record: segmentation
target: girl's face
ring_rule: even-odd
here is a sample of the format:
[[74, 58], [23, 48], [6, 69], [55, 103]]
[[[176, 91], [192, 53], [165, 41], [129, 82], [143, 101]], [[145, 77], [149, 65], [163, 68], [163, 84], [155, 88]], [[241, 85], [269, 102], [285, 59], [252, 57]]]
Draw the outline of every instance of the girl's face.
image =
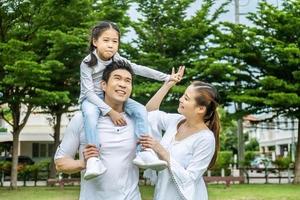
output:
[[191, 117], [196, 116], [200, 113], [201, 113], [205, 112], [205, 108], [206, 107], [197, 105], [196, 99], [197, 95], [197, 93], [194, 88], [194, 86], [190, 85], [186, 90], [179, 100], [178, 112], [183, 115], [187, 117], [187, 116]]
[[119, 44], [119, 35], [117, 31], [112, 28], [110, 28], [103, 32], [97, 40], [94, 39], [93, 41], [93, 45], [96, 47], [96, 51], [100, 59], [104, 60], [105, 61], [110, 60], [113, 56], [118, 50]]

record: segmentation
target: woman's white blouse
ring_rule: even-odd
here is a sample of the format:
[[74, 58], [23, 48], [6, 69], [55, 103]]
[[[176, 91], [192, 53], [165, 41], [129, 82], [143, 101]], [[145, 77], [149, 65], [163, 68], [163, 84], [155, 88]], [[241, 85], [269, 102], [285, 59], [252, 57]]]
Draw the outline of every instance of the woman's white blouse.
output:
[[171, 114], [160, 111], [154, 111], [149, 113], [149, 117], [151, 124], [152, 133], [155, 138], [160, 138], [164, 131], [164, 134], [160, 143], [170, 152], [170, 163], [169, 168], [158, 172], [158, 177], [155, 189], [154, 200], [197, 200], [207, 200], [208, 198], [205, 182], [202, 177], [206, 170], [214, 154], [215, 148], [215, 141], [213, 133], [209, 130], [202, 130], [182, 140], [178, 141], [175, 140], [175, 136], [177, 132], [177, 125], [184, 117], [178, 114]]

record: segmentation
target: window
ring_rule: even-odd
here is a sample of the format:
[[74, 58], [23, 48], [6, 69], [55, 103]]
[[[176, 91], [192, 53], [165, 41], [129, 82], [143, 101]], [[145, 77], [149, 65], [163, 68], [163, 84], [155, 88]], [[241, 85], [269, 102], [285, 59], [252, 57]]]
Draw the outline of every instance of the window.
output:
[[46, 144], [40, 144], [40, 157], [46, 157], [46, 150], [47, 152], [46, 148]]
[[33, 143], [32, 146], [32, 156], [35, 157], [39, 157], [39, 144], [37, 143]]
[[275, 146], [269, 146], [268, 149], [269, 147], [269, 151], [275, 151]]
[[52, 157], [54, 152], [54, 145], [52, 144], [48, 144], [48, 157]]
[[33, 143], [32, 146], [32, 157], [36, 158], [43, 157], [51, 157], [53, 156], [53, 152], [54, 148], [53, 149], [53, 144], [45, 143]]

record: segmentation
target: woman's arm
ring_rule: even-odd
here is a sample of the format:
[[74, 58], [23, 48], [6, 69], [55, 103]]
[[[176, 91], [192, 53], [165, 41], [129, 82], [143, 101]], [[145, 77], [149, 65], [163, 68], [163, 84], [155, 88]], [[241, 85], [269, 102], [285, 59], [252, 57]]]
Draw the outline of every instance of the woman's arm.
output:
[[[163, 99], [171, 88], [178, 82], [180, 81], [184, 73], [184, 66], [180, 66], [177, 73], [175, 75], [174, 67], [172, 70], [170, 81], [165, 82], [162, 86], [156, 93], [148, 102], [146, 105], [146, 108], [149, 113], [149, 111], [158, 110]], [[178, 81], [175, 81], [176, 80]]]

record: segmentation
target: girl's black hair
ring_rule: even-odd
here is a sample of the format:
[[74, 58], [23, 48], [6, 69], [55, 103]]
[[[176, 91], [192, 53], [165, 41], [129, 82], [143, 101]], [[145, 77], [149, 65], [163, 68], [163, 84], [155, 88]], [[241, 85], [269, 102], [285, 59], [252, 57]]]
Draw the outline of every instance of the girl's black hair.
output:
[[93, 45], [93, 41], [94, 39], [96, 40], [107, 30], [112, 28], [113, 29], [118, 32], [119, 38], [119, 43], [120, 41], [120, 31], [118, 27], [115, 23], [107, 21], [102, 21], [92, 29], [90, 41], [89, 51], [90, 53], [90, 60], [88, 61], [83, 61], [90, 67], [95, 66], [97, 63], [97, 58], [93, 53], [93, 51], [97, 48]]

